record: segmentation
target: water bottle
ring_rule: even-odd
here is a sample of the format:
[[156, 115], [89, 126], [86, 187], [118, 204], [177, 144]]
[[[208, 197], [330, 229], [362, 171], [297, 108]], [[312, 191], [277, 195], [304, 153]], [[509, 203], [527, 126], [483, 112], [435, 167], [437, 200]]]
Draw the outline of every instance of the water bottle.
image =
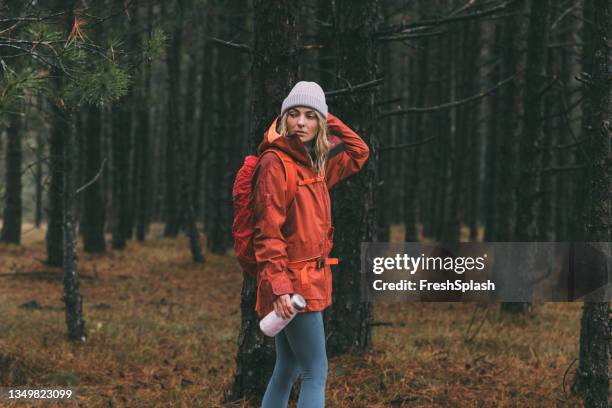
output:
[[291, 303], [293, 307], [296, 311], [289, 319], [284, 319], [276, 314], [277, 313], [273, 310], [261, 320], [259, 325], [262, 332], [266, 335], [270, 337], [274, 337], [297, 315], [299, 311], [303, 310], [306, 306], [306, 301], [301, 295], [297, 294], [293, 294], [291, 297]]

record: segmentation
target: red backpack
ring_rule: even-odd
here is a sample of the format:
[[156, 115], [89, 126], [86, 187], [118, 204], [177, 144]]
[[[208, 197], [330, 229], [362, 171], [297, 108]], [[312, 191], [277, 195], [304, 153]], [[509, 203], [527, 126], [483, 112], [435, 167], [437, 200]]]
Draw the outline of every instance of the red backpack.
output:
[[277, 155], [281, 161], [283, 165], [287, 181], [287, 208], [289, 208], [294, 199], [297, 186], [297, 173], [294, 160], [281, 150], [270, 148], [263, 152], [259, 157], [251, 155], [245, 157], [243, 165], [237, 173], [233, 186], [232, 196], [233, 200], [234, 216], [232, 230], [234, 241], [234, 248], [239, 262], [246, 273], [253, 277], [256, 277], [257, 271], [257, 263], [255, 257], [253, 240], [254, 232], [253, 210], [254, 184], [259, 158], [269, 151]]

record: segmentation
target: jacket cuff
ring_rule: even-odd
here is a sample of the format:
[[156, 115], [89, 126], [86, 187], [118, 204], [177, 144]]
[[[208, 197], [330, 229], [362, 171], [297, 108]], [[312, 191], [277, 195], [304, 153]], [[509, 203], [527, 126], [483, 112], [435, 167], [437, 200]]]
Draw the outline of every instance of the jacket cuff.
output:
[[285, 273], [280, 273], [270, 278], [270, 282], [272, 289], [273, 294], [278, 296], [286, 294], [290, 294], [293, 293], [293, 286], [291, 281]]

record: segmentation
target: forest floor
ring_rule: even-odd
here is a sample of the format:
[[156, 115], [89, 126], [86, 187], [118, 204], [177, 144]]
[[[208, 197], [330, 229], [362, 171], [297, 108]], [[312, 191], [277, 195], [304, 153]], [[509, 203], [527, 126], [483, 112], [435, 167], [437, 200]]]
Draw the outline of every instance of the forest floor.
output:
[[[62, 271], [44, 266], [45, 250], [44, 231], [25, 227], [24, 246], [0, 245], [0, 386], [23, 384], [76, 387], [79, 407], [223, 407], [220, 401], [233, 378], [240, 320], [240, 300], [242, 273], [234, 256], [208, 255], [205, 265], [194, 265], [191, 261], [186, 238], [172, 239], [162, 238], [160, 226], [156, 226], [146, 243], [128, 242], [128, 249], [95, 256], [79, 252], [79, 270], [89, 336], [85, 344], [72, 344], [67, 341], [62, 300]], [[392, 303], [375, 305], [375, 320], [385, 324], [373, 326], [373, 349], [365, 354], [330, 358], [326, 397], [327, 407], [581, 407], [580, 401], [569, 393], [578, 354], [581, 303], [547, 303], [534, 306], [534, 313], [528, 317], [515, 318], [500, 315], [495, 304], [488, 307], [464, 303]], [[401, 227], [394, 227], [391, 235], [397, 239]], [[0, 401], [0, 406], [29, 406], [23, 403], [12, 405]]]

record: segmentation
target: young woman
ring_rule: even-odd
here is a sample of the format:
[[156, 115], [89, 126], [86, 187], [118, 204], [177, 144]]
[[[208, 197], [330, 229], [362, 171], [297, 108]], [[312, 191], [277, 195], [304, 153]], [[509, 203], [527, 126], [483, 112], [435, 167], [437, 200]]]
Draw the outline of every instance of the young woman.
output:
[[[275, 338], [276, 361], [274, 370], [263, 399], [263, 408], [286, 407], [292, 386], [299, 374], [302, 383], [297, 407], [306, 408], [323, 408], [327, 373], [327, 361], [322, 311], [332, 303], [332, 278], [329, 255], [333, 242], [329, 189], [339, 181], [359, 171], [369, 156], [369, 148], [358, 135], [328, 111], [323, 90], [317, 83], [301, 81], [297, 83], [283, 102], [280, 117], [272, 124], [258, 148], [260, 158], [257, 169], [254, 199], [255, 233], [254, 239], [256, 260], [258, 265], [256, 313], [261, 318], [273, 310], [286, 320], [295, 312], [290, 301], [290, 295], [296, 293], [304, 297], [308, 305]], [[289, 160], [294, 163], [297, 181], [293, 200], [287, 197], [287, 177], [282, 160]], [[270, 150], [280, 151], [280, 157]]]

